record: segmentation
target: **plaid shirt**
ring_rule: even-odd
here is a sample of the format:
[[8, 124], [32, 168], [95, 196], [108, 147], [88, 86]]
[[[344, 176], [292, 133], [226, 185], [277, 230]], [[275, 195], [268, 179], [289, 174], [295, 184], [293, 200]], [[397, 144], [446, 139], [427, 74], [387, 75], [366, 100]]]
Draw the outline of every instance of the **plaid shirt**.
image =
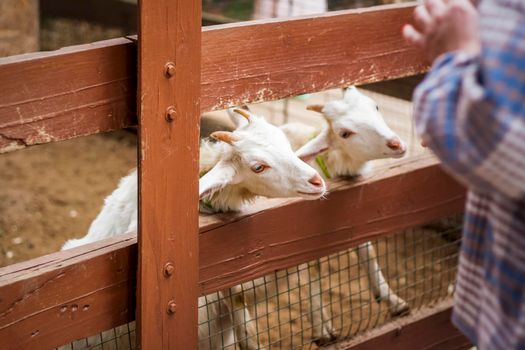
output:
[[435, 62], [431, 71], [415, 92], [414, 99], [418, 132], [425, 138], [442, 162], [443, 166], [469, 188], [464, 225], [464, 232], [459, 264], [453, 321], [480, 349], [525, 349], [525, 0], [483, 0], [479, 5], [482, 52], [476, 56], [458, 52], [445, 54]]

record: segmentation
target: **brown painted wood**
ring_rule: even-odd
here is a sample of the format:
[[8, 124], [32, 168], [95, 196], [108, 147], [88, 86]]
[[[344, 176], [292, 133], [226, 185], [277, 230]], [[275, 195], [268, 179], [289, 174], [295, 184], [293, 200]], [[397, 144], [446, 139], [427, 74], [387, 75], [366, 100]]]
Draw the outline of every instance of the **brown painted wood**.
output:
[[48, 349], [67, 343], [75, 339], [85, 337], [127, 322], [134, 319], [135, 291], [137, 262], [136, 237], [131, 234], [91, 244], [87, 247], [81, 247], [49, 255], [0, 269], [0, 338], [2, 342], [1, 348], [17, 350], [30, 349]]
[[394, 165], [376, 169], [372, 178], [353, 183], [342, 181], [331, 183], [328, 200], [317, 201], [287, 200], [264, 201], [260, 204], [255, 204], [241, 214], [223, 214], [201, 218], [200, 233], [200, 277], [201, 291], [207, 293], [250, 280], [275, 270], [309, 261], [403, 229], [426, 223], [433, 219], [461, 212], [464, 207], [465, 189], [443, 171], [434, 157], [428, 154], [407, 159]]
[[[386, 169], [377, 169], [376, 176], [356, 183], [337, 182], [331, 184], [331, 192], [327, 200], [319, 201], [285, 200], [269, 200], [260, 202], [239, 214], [226, 214], [200, 217], [200, 293], [205, 294], [275, 270], [288, 267], [352, 247], [361, 242], [421, 224], [463, 210], [464, 190], [442, 170], [433, 158], [425, 156], [408, 160]], [[132, 320], [136, 247], [132, 236], [124, 236], [91, 244], [0, 269], [0, 338], [8, 337], [16, 344], [22, 344], [16, 349], [34, 349], [34, 344], [60, 345], [81, 337], [85, 337]], [[88, 296], [94, 300], [85, 318], [61, 318], [60, 307], [74, 303], [81, 305]], [[125, 297], [115, 302], [109, 289], [116, 285], [122, 290], [117, 293]], [[187, 276], [174, 274], [172, 280], [185, 286]], [[49, 326], [41, 329], [42, 320], [50, 320]], [[31, 338], [31, 332], [39, 329], [38, 336]]]
[[135, 124], [136, 98], [135, 78], [136, 60], [134, 45], [127, 39], [121, 38], [91, 44], [71, 47], [49, 53], [38, 53], [4, 58], [0, 59], [0, 84], [2, 92], [0, 96], [0, 153], [25, 147], [29, 145], [39, 144], [123, 128], [128, 125]]
[[241, 104], [273, 100], [304, 93], [357, 84], [369, 83], [412, 75], [425, 71], [427, 66], [420, 52], [406, 44], [401, 35], [402, 25], [411, 21], [415, 4], [409, 3], [329, 13], [308, 18], [281, 20], [275, 19], [215, 27], [203, 34], [202, 111], [214, 110]]
[[[208, 111], [236, 104], [278, 99], [297, 94], [352, 84], [361, 84], [413, 75], [428, 69], [422, 57], [417, 51], [407, 47], [400, 35], [401, 26], [410, 19], [415, 4], [398, 4], [362, 10], [349, 10], [304, 19], [258, 21], [203, 28], [202, 39], [202, 90], [201, 111]], [[56, 51], [0, 59], [0, 78], [2, 89], [0, 96], [0, 153], [33, 145], [122, 128], [135, 124], [135, 106], [136, 47], [132, 40], [122, 38], [86, 45], [78, 46]]]
[[[140, 148], [139, 177], [139, 259], [137, 313], [137, 343], [139, 349], [197, 349], [197, 318], [199, 241], [198, 232], [199, 116], [200, 112], [201, 1], [169, 0], [143, 0], [139, 2], [140, 13], [139, 28], [139, 126]], [[174, 62], [172, 78], [166, 76], [165, 67], [168, 62]], [[165, 277], [164, 266], [169, 263], [173, 264], [173, 274]], [[173, 120], [168, 122], [165, 115], [169, 107], [174, 110]], [[173, 313], [167, 312], [171, 302]]]
[[451, 299], [442, 302], [432, 307], [428, 307], [414, 312], [408, 317], [399, 318], [381, 327], [372, 330], [351, 340], [322, 348], [325, 350], [375, 350], [379, 349], [398, 350], [407, 350], [411, 349], [426, 350], [465, 350], [471, 348], [472, 344], [468, 340], [451, 322], [452, 300]]

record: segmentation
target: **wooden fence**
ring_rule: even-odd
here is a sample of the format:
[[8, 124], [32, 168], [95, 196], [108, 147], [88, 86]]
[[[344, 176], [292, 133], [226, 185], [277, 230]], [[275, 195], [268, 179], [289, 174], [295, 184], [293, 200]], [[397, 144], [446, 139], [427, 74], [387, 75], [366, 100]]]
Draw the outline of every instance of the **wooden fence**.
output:
[[[411, 158], [377, 171], [373, 177], [356, 183], [331, 182], [331, 194], [327, 201], [267, 200], [242, 213], [198, 217], [198, 157], [199, 113], [244, 103], [267, 101], [335, 87], [375, 82], [419, 74], [428, 68], [420, 53], [406, 45], [400, 35], [402, 25], [411, 20], [414, 3], [336, 12], [308, 18], [272, 20], [223, 25], [201, 29], [200, 2], [176, 0], [143, 0], [140, 4], [139, 39], [131, 37], [0, 59], [0, 148], [2, 152], [136, 125], [135, 115], [139, 112], [139, 150], [140, 228], [138, 240], [130, 234], [49, 255], [0, 269], [0, 338], [4, 349], [51, 348], [137, 319], [138, 347], [145, 349], [197, 349], [197, 297], [281, 269], [324, 256], [369, 240], [463, 210], [465, 190], [442, 171], [436, 159], [428, 155]], [[348, 343], [345, 348], [367, 349], [376, 347], [378, 339], [386, 339], [399, 348], [459, 349], [469, 345], [448, 322], [450, 304], [421, 316], [406, 319], [398, 328]], [[427, 336], [409, 336], [421, 328]], [[289, 220], [304, 217], [310, 220]]]

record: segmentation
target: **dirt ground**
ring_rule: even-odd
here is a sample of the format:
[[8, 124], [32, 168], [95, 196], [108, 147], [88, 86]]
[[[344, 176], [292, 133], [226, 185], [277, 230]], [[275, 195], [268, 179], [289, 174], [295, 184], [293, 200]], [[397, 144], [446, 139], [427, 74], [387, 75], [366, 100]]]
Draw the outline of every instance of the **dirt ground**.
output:
[[84, 235], [103, 204], [103, 200], [116, 186], [120, 178], [136, 165], [136, 135], [125, 131], [116, 132], [43, 145], [0, 155], [0, 267], [57, 251], [67, 239]]

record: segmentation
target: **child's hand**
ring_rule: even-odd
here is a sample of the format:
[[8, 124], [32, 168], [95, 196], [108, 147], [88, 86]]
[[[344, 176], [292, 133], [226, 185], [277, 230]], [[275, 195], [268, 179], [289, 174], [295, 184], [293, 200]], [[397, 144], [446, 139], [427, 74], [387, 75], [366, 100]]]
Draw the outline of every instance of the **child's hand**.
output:
[[461, 51], [476, 54], [480, 52], [480, 42], [478, 32], [478, 16], [477, 11], [470, 1], [466, 0], [425, 0], [424, 4], [417, 7], [414, 12], [414, 25], [405, 25], [403, 29], [403, 35], [408, 42], [419, 47], [426, 52], [428, 58], [432, 61], [441, 54], [451, 51]]

